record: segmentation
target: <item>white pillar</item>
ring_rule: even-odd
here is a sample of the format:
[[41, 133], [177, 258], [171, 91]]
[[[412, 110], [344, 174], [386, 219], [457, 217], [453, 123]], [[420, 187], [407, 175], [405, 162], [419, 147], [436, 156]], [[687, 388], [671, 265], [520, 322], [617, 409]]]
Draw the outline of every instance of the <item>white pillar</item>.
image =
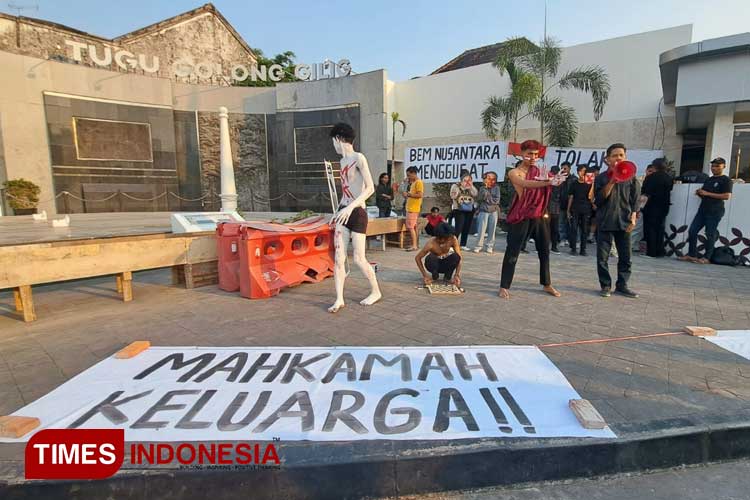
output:
[[734, 128], [734, 121], [735, 103], [725, 103], [721, 104], [717, 104], [715, 108], [713, 121], [709, 126], [707, 132], [706, 152], [703, 171], [711, 176], [710, 166], [709, 162], [716, 157], [723, 157], [727, 162], [727, 168], [724, 173], [728, 175], [728, 168], [731, 162], [731, 157]]
[[219, 107], [220, 133], [220, 162], [221, 196], [221, 210], [224, 212], [237, 211], [237, 198], [231, 149], [228, 120], [228, 112], [227, 107]]

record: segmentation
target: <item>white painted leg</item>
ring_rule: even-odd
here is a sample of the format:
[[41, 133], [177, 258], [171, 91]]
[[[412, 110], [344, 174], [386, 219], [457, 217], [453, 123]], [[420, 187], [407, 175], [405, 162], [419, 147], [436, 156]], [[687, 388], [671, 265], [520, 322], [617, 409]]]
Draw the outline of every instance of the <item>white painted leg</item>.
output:
[[372, 305], [381, 299], [382, 295], [380, 291], [375, 273], [365, 255], [366, 241], [366, 235], [359, 233], [352, 233], [353, 255], [353, 260], [370, 283], [371, 291], [370, 295], [361, 301], [360, 304], [366, 306]]
[[336, 299], [334, 303], [328, 310], [331, 313], [335, 313], [345, 305], [343, 293], [346, 276], [346, 264], [348, 244], [350, 236], [350, 231], [342, 225], [337, 224], [334, 234], [335, 256], [334, 275], [334, 279], [336, 294]]

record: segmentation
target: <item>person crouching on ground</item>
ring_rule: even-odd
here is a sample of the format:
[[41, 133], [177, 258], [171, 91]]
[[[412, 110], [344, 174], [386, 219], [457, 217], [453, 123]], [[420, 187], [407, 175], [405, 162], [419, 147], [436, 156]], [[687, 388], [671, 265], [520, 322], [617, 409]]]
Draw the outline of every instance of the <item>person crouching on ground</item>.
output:
[[420, 271], [425, 285], [429, 285], [438, 280], [441, 273], [445, 281], [460, 287], [461, 281], [460, 274], [462, 257], [459, 242], [453, 232], [453, 228], [445, 222], [440, 222], [433, 231], [434, 235], [416, 255], [415, 260]]

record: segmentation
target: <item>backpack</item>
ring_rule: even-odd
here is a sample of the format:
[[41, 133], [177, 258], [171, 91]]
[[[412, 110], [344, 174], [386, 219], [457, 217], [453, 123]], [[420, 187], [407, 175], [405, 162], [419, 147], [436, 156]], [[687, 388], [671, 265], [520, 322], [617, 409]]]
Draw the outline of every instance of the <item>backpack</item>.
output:
[[711, 258], [711, 263], [721, 265], [735, 266], [739, 264], [739, 258], [735, 254], [733, 250], [730, 246], [724, 246], [715, 249]]

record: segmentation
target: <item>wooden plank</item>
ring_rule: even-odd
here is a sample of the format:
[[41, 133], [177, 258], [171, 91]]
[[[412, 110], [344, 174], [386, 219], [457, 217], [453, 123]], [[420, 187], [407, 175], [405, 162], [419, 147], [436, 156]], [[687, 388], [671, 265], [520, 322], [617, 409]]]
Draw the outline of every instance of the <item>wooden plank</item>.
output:
[[31, 322], [36, 320], [36, 318], [33, 301], [32, 291], [30, 285], [22, 285], [18, 287], [21, 304], [23, 316], [25, 322]]
[[122, 294], [123, 292], [122, 278], [120, 274], [119, 274], [115, 276], [116, 280], [116, 289], [118, 294]]
[[20, 292], [17, 288], [13, 290], [14, 295], [15, 309], [18, 313], [23, 311], [22, 301], [21, 300]]
[[192, 264], [185, 264], [183, 267], [184, 273], [185, 289], [191, 289], [195, 287], [193, 276]]
[[83, 241], [66, 245], [40, 244], [0, 247], [0, 289], [112, 274], [121, 273], [123, 268], [133, 271], [166, 267], [183, 264], [217, 260], [215, 233], [200, 233], [198, 234], [170, 235], [166, 238], [159, 236], [155, 238], [143, 237], [133, 240], [131, 238]]
[[178, 285], [184, 282], [184, 276], [182, 273], [182, 266], [172, 266], [171, 269], [172, 285]]
[[607, 425], [604, 419], [590, 402], [585, 399], [571, 399], [569, 402], [569, 407], [573, 412], [578, 420], [585, 429], [604, 429]]
[[114, 357], [118, 359], [128, 359], [132, 358], [136, 356], [147, 349], [151, 346], [150, 341], [135, 341], [130, 344], [116, 353]]
[[34, 417], [18, 416], [0, 416], [0, 437], [5, 438], [19, 438], [30, 432], [34, 429], [40, 426], [40, 420]]
[[715, 336], [718, 332], [714, 329], [709, 327], [693, 326], [684, 326], [683, 331], [693, 336]]
[[133, 300], [132, 283], [132, 272], [129, 271], [121, 273], [122, 293], [123, 301], [128, 302]]

